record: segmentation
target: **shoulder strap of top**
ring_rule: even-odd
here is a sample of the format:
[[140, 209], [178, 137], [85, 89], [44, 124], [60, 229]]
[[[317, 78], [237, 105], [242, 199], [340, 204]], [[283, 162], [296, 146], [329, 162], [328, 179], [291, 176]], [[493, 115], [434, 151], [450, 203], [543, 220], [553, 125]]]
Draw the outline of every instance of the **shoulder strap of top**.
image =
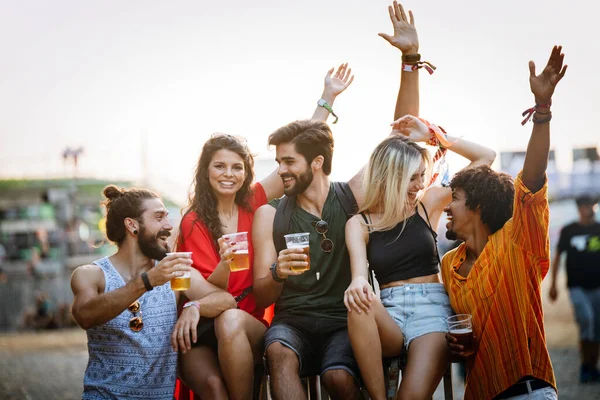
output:
[[[425, 207], [421, 201], [419, 201], [419, 203], [423, 209], [427, 220], [427, 225], [433, 237], [435, 245], [435, 250], [438, 261], [441, 266], [441, 261], [439, 253], [437, 246], [437, 233], [433, 228], [429, 219], [429, 217], [427, 211]], [[417, 214], [418, 212], [418, 204], [417, 206]]]
[[296, 196], [283, 196], [276, 208], [273, 224], [273, 241], [278, 255], [281, 250], [286, 248], [284, 235], [288, 233], [291, 221], [292, 214], [295, 206], [296, 200]]

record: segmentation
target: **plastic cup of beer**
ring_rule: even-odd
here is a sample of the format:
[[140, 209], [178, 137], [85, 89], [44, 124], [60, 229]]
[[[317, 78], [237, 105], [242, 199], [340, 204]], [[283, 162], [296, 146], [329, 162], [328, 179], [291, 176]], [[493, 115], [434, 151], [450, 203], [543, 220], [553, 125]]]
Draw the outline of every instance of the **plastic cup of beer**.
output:
[[231, 243], [233, 243], [235, 248], [235, 252], [232, 252], [232, 259], [229, 263], [230, 271], [233, 272], [245, 270], [248, 270], [250, 266], [249, 264], [248, 243], [248, 232], [239, 232], [235, 233], [223, 235], [223, 238], [227, 239]]
[[458, 344], [462, 345], [464, 349], [462, 353], [467, 357], [474, 354], [474, 346], [472, 324], [472, 316], [469, 314], [458, 314], [447, 318], [449, 333], [458, 340]]
[[309, 240], [309, 233], [296, 233], [284, 235], [286, 241], [286, 245], [288, 249], [298, 248], [302, 249], [303, 253], [307, 256], [307, 267], [291, 267], [292, 270], [298, 272], [302, 272], [306, 271], [310, 269], [310, 263]]
[[[191, 275], [189, 271], [184, 273], [184, 275], [173, 278], [170, 282], [171, 284], [171, 289], [175, 291], [181, 291], [189, 289], [191, 284]], [[189, 257], [191, 260], [192, 252], [173, 252], [171, 253], [167, 253], [167, 256], [172, 255]]]

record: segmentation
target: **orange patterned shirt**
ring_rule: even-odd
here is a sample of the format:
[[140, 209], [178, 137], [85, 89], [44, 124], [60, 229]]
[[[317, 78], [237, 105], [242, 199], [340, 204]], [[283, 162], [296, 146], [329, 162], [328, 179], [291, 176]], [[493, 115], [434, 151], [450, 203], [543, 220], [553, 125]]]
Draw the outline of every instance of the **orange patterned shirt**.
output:
[[460, 276], [457, 271], [466, 257], [466, 247], [464, 243], [444, 256], [442, 263], [443, 281], [450, 298], [452, 308], [455, 312], [472, 314], [476, 353], [467, 359], [467, 374], [465, 392], [465, 399], [491, 399], [510, 387], [525, 376], [532, 376], [548, 382], [556, 389], [554, 373], [546, 345], [541, 294], [541, 283], [549, 268], [549, 238], [548, 234], [549, 210], [547, 195], [547, 181], [537, 193], [531, 193], [523, 183], [520, 174], [515, 181], [515, 195], [513, 216], [503, 227], [488, 238], [488, 242], [474, 264], [467, 277]]

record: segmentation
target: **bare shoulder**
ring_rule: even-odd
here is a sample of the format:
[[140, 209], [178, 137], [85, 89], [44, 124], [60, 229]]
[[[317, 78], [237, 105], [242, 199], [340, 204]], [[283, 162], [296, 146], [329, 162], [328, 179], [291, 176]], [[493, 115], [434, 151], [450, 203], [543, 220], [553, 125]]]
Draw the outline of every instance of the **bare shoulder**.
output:
[[104, 290], [105, 280], [104, 274], [101, 268], [94, 264], [89, 264], [78, 267], [73, 271], [71, 278], [71, 286], [74, 293], [82, 290], [97, 289], [102, 291]]
[[348, 220], [346, 224], [346, 227], [350, 229], [357, 229], [361, 230], [365, 229], [365, 227], [363, 223], [363, 218], [360, 214], [356, 214], [349, 219]]
[[259, 207], [254, 214], [253, 225], [258, 223], [261, 224], [267, 224], [272, 223], [276, 212], [276, 210], [272, 205], [266, 204]]

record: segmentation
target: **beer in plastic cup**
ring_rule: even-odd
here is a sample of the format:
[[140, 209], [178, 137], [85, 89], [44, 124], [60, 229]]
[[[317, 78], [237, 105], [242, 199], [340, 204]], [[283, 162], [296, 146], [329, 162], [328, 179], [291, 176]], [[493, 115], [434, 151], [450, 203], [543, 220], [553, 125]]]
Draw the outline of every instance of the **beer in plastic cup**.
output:
[[462, 353], [467, 357], [474, 354], [474, 344], [472, 326], [472, 316], [469, 314], [458, 314], [447, 318], [449, 333], [457, 339], [459, 345], [462, 345], [464, 349]]
[[229, 263], [230, 271], [233, 272], [237, 271], [248, 270], [250, 266], [249, 260], [248, 247], [248, 243], [247, 232], [239, 232], [235, 233], [223, 235], [223, 238], [227, 238], [229, 242], [234, 244], [236, 251], [231, 253], [232, 255], [232, 259]]
[[[175, 291], [181, 291], [189, 289], [191, 284], [191, 275], [189, 271], [183, 273], [185, 274], [171, 279], [171, 289]], [[172, 255], [185, 256], [191, 259], [192, 252], [173, 252], [171, 253], [167, 253], [167, 256]]]
[[305, 267], [291, 267], [292, 270], [298, 272], [302, 272], [306, 271], [310, 269], [310, 263], [309, 240], [309, 233], [295, 233], [291, 234], [284, 235], [286, 243], [288, 249], [296, 248], [300, 248], [307, 257], [306, 262], [309, 264]]

